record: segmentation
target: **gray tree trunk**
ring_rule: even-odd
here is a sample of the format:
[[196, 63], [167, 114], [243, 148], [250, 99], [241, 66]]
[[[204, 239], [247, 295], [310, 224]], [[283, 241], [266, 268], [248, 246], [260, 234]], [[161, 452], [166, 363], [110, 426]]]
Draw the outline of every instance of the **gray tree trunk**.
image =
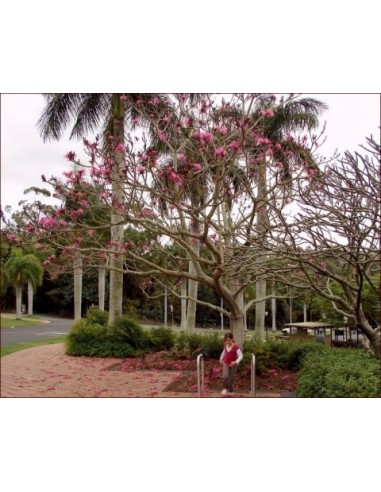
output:
[[[123, 299], [123, 255], [117, 252], [119, 243], [122, 243], [124, 234], [123, 215], [114, 212], [111, 216], [111, 240], [114, 245], [110, 257], [110, 274], [109, 297], [109, 325], [113, 324], [118, 317], [122, 315]], [[115, 206], [122, 205], [124, 200], [123, 184], [124, 154], [121, 150], [115, 150], [113, 154], [114, 160], [111, 174], [112, 186], [112, 197]], [[113, 145], [124, 144], [124, 103], [120, 99], [120, 94], [113, 94]]]
[[22, 319], [22, 288], [20, 285], [16, 285], [15, 287], [16, 305], [16, 319]]
[[276, 300], [275, 296], [276, 296], [275, 282], [273, 282], [272, 285], [272, 297], [273, 295], [271, 302], [272, 320], [272, 331], [275, 332], [276, 330]]
[[100, 311], [104, 311], [105, 307], [105, 283], [106, 271], [104, 267], [103, 266], [99, 266], [98, 271], [98, 303], [99, 309]]
[[[192, 299], [197, 299], [198, 293], [198, 282], [193, 280], [188, 280], [188, 294], [189, 298], [187, 302], [187, 312], [186, 325], [185, 330], [190, 331], [195, 330], [196, 324], [196, 318], [197, 302]], [[192, 260], [190, 260], [188, 270], [190, 274], [195, 275], [196, 271], [194, 264]], [[193, 247], [196, 257], [198, 257], [200, 248], [198, 244]]]
[[[265, 337], [265, 301], [260, 301], [255, 304], [255, 337], [264, 341]], [[267, 285], [266, 280], [260, 280], [256, 282], [256, 298], [259, 299], [266, 297], [266, 287]]]
[[83, 275], [82, 264], [82, 259], [78, 252], [74, 262], [74, 320], [76, 321], [81, 319], [82, 292], [82, 279]]
[[[266, 163], [265, 161], [260, 164], [258, 172], [258, 201], [261, 205], [258, 211], [257, 222], [257, 233], [262, 236], [262, 240], [266, 242], [266, 229], [268, 222], [266, 200], [267, 191], [266, 180]], [[265, 339], [265, 301], [256, 302], [255, 309], [255, 334], [256, 338], [263, 340]], [[266, 294], [267, 283], [265, 279], [261, 279], [256, 282], [256, 298], [259, 299], [264, 298]], [[263, 258], [260, 258], [259, 262], [263, 262]]]
[[33, 315], [33, 307], [34, 293], [32, 284], [29, 280], [28, 283], [28, 315]]
[[181, 322], [180, 329], [182, 330], [186, 330], [187, 322], [187, 279], [182, 277], [181, 282]]

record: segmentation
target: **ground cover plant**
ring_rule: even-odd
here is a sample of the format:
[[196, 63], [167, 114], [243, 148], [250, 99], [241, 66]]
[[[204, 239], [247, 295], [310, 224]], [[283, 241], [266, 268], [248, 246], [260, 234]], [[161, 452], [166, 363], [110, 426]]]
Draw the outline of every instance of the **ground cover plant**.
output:
[[326, 350], [319, 354], [312, 352], [306, 355], [301, 370], [297, 388], [297, 397], [320, 398], [379, 398], [381, 395], [380, 361], [362, 350], [353, 348]]

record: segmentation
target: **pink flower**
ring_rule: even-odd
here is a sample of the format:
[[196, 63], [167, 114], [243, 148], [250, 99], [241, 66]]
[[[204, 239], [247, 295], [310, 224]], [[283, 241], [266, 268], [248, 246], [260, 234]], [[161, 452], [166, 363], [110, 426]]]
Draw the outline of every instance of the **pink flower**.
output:
[[161, 132], [159, 135], [159, 140], [164, 142], [167, 141], [167, 136], [163, 133]]
[[200, 132], [200, 140], [203, 140], [205, 142], [209, 142], [213, 141], [213, 137], [214, 138], [212, 134], [208, 132], [203, 132], [205, 133]]
[[193, 122], [193, 119], [189, 117], [185, 117], [183, 121], [185, 126], [192, 126]]
[[202, 167], [200, 163], [193, 163], [192, 166], [194, 170], [199, 171], [203, 168]]
[[228, 128], [224, 126], [225, 127], [217, 127], [216, 130], [218, 132], [222, 135], [225, 136], [228, 132]]
[[120, 152], [124, 152], [125, 150], [125, 145], [123, 143], [119, 143], [115, 148], [115, 151]]
[[224, 148], [222, 147], [217, 147], [215, 151], [215, 155], [217, 158], [221, 158], [225, 156], [226, 152]]
[[65, 159], [66, 158], [70, 161], [74, 161], [76, 155], [75, 152], [69, 151], [71, 152], [69, 152], [65, 155]]
[[144, 169], [143, 167], [138, 165], [136, 168], [136, 172], [139, 174], [144, 174]]
[[186, 159], [186, 157], [184, 153], [180, 153], [177, 155], [177, 159], [181, 162], [184, 162]]
[[238, 142], [236, 140], [232, 140], [229, 144], [228, 146], [231, 150], [235, 151], [238, 150], [239, 146]]
[[262, 116], [273, 117], [274, 115], [274, 113], [272, 109], [270, 108], [266, 110], [262, 109], [260, 112], [260, 113]]

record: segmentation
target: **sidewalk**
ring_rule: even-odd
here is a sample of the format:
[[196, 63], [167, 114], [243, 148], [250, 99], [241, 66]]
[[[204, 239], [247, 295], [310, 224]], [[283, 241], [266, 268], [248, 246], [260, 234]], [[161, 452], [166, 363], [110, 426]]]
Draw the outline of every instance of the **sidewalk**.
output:
[[[64, 355], [64, 344], [53, 344], [22, 350], [1, 358], [1, 385], [0, 396], [15, 398], [45, 398], [50, 397], [57, 398], [66, 397], [76, 398], [80, 397], [87, 398], [103, 397], [118, 398], [198, 398], [198, 393], [177, 393], [164, 391], [166, 387], [180, 375], [182, 371], [149, 371], [149, 370], [130, 372], [112, 369], [121, 359], [107, 358], [76, 357]], [[257, 393], [256, 397], [281, 397], [279, 393]], [[203, 397], [220, 397], [220, 393], [205, 393]], [[235, 395], [239, 397], [251, 397], [247, 395]]]

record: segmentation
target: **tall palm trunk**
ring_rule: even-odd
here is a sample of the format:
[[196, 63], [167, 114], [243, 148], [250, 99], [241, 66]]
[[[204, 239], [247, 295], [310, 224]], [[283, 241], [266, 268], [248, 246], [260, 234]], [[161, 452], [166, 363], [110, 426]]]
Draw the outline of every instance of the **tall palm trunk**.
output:
[[105, 283], [106, 271], [104, 265], [102, 260], [98, 268], [98, 306], [100, 311], [104, 311], [105, 307]]
[[[188, 331], [194, 330], [196, 325], [196, 314], [197, 304], [196, 300], [198, 295], [198, 281], [188, 279], [188, 294], [187, 311], [186, 324], [185, 329]], [[195, 275], [196, 271], [193, 260], [190, 260], [188, 270], [190, 274]], [[199, 256], [200, 247], [198, 243], [193, 249], [196, 256]]]
[[82, 264], [82, 259], [79, 252], [78, 252], [74, 260], [74, 321], [81, 319], [82, 294], [82, 279], [83, 275]]
[[[123, 224], [123, 215], [114, 211], [111, 216], [111, 240], [114, 245], [111, 252], [110, 263], [109, 313], [109, 325], [113, 324], [118, 317], [122, 315], [123, 293], [123, 255], [117, 252], [118, 246], [123, 240], [124, 229]], [[122, 206], [124, 198], [123, 187], [124, 153], [118, 145], [123, 145], [124, 141], [124, 118], [125, 112], [124, 103], [120, 98], [120, 94], [113, 94], [112, 109], [113, 107], [113, 130], [114, 160], [111, 174], [112, 184], [112, 195], [115, 211], [118, 206]]]
[[[188, 282], [188, 296], [189, 296], [187, 304], [186, 330], [191, 331], [195, 329], [196, 325], [197, 295], [198, 297], [198, 281], [189, 279]], [[192, 244], [192, 248], [195, 258], [199, 258], [200, 248], [200, 244], [198, 240], [194, 240], [194, 244]], [[193, 234], [197, 234], [199, 231], [199, 222], [198, 217], [191, 222], [191, 229]], [[195, 264], [192, 257], [189, 262], [188, 271], [191, 275], [196, 276], [196, 271]], [[198, 196], [192, 201], [196, 204], [198, 203]]]
[[187, 287], [188, 283], [186, 278], [182, 278], [181, 281], [181, 324], [180, 329], [182, 330], [186, 330], [187, 322]]
[[33, 286], [30, 280], [28, 280], [28, 315], [33, 315], [33, 309], [34, 291]]
[[275, 332], [276, 330], [276, 292], [275, 283], [273, 280], [272, 285], [272, 298], [271, 302], [272, 322], [272, 331]]
[[[257, 228], [258, 234], [262, 236], [263, 240], [265, 240], [266, 230], [268, 220], [267, 217], [266, 194], [267, 190], [266, 181], [266, 162], [265, 160], [259, 165], [258, 184], [258, 201], [261, 203], [257, 218]], [[265, 338], [265, 308], [266, 302], [263, 300], [256, 303], [255, 316], [255, 334], [256, 338], [264, 340]], [[267, 283], [265, 279], [259, 279], [256, 283], [256, 299], [263, 299], [266, 295]], [[264, 261], [261, 256], [258, 260], [260, 263]]]
[[18, 284], [15, 286], [16, 306], [16, 319], [22, 319], [22, 285]]

